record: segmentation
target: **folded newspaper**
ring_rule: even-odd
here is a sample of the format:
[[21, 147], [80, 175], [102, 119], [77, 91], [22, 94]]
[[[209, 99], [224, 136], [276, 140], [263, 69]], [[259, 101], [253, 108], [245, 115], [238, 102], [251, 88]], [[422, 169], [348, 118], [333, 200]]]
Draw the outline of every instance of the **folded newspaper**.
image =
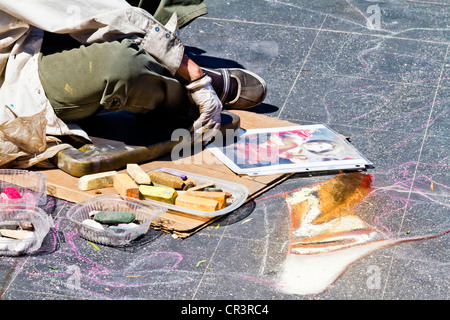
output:
[[371, 162], [367, 159], [343, 137], [325, 125], [305, 125], [271, 128], [243, 130], [231, 139], [216, 139], [207, 147], [216, 157], [237, 174], [246, 174], [250, 176], [290, 173], [324, 171], [350, 169], [365, 169], [372, 166]]

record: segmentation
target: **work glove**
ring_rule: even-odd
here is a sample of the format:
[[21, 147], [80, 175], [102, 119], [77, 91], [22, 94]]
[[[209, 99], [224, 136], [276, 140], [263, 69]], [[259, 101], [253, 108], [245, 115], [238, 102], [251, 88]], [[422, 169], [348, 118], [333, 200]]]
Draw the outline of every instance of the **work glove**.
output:
[[200, 116], [194, 123], [190, 130], [194, 143], [202, 142], [205, 145], [210, 142], [220, 128], [221, 124], [221, 118], [222, 104], [211, 84], [211, 78], [206, 75], [203, 77], [188, 84], [186, 88], [191, 98], [199, 109]]

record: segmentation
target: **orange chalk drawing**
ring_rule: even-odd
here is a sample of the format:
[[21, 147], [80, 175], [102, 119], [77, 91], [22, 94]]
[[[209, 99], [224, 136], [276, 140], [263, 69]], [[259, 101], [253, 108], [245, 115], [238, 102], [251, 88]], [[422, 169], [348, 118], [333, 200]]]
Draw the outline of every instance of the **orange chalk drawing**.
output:
[[383, 239], [383, 235], [356, 216], [353, 208], [370, 193], [372, 179], [370, 175], [357, 172], [352, 173], [342, 173], [327, 182], [284, 195], [288, 205], [291, 219], [291, 228], [289, 252], [295, 254], [308, 254], [331, 251], [357, 244]]
[[372, 176], [361, 172], [353, 172], [349, 173], [342, 173], [327, 181], [319, 184], [303, 188], [283, 195], [288, 206], [291, 220], [290, 229], [290, 235], [287, 256], [280, 274], [279, 285], [282, 291], [292, 294], [315, 294], [325, 291], [344, 271], [353, 262], [373, 251], [393, 244], [395, 241], [388, 239], [385, 235], [366, 223], [355, 214], [355, 208], [371, 191]]
[[323, 293], [346, 271], [351, 264], [376, 251], [397, 244], [437, 237], [450, 232], [450, 229], [437, 235], [419, 237], [395, 239], [360, 218], [356, 213], [366, 201], [370, 203], [368, 196], [373, 194], [371, 188], [372, 176], [361, 172], [342, 173], [327, 181], [283, 194], [289, 210], [290, 218], [289, 240], [286, 258], [279, 273], [278, 286], [284, 293], [305, 295]]

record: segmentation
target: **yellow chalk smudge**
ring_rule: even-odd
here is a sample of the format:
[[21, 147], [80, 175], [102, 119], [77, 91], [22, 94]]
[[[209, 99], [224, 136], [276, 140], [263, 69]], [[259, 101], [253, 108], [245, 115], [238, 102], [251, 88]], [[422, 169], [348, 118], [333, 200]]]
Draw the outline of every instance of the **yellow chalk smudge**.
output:
[[198, 267], [203, 263], [207, 262], [207, 260], [202, 260], [198, 261], [198, 262], [196, 266], [197, 267]]
[[88, 241], [88, 242], [95, 250], [100, 251], [100, 248], [96, 245], [93, 243]]
[[69, 84], [66, 84], [65, 87], [65, 91], [69, 93], [71, 95], [73, 95], [74, 90], [71, 88]]

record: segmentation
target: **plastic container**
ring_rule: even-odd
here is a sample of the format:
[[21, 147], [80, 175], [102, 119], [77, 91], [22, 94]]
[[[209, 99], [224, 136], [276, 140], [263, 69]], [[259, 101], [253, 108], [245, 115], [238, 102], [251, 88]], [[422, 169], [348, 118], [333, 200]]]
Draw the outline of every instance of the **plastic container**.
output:
[[11, 221], [29, 221], [33, 224], [34, 228], [32, 237], [21, 240], [18, 240], [5, 237], [0, 237], [0, 255], [15, 256], [32, 253], [41, 247], [43, 240], [50, 230], [54, 225], [52, 218], [45, 211], [38, 207], [34, 206], [21, 206], [17, 205], [13, 206], [5, 205], [0, 205], [0, 222]]
[[[172, 168], [157, 168], [146, 171], [157, 171], [161, 169], [167, 169], [180, 174], [183, 174], [190, 178], [195, 182], [197, 186], [206, 183], [214, 183], [216, 188], [222, 189], [225, 192], [232, 193], [233, 203], [220, 210], [210, 212], [191, 209], [149, 199], [145, 199], [144, 202], [152, 203], [163, 206], [171, 210], [204, 217], [215, 217], [224, 215], [229, 213], [240, 207], [246, 200], [249, 192], [247, 187], [240, 184], [196, 174]], [[182, 195], [184, 191], [177, 190], [178, 195]]]
[[[133, 240], [147, 232], [153, 219], [164, 213], [166, 209], [160, 206], [144, 203], [137, 199], [119, 196], [120, 195], [105, 195], [91, 197], [78, 203], [67, 212], [67, 217], [75, 226], [80, 236], [87, 240], [101, 244], [111, 246], [121, 246], [129, 244]], [[92, 211], [127, 211], [132, 212], [136, 215], [136, 219], [139, 223], [138, 227], [123, 229], [119, 232], [116, 230], [106, 228], [99, 230], [81, 223], [87, 219], [93, 219], [88, 215]]]
[[5, 188], [10, 187], [14, 187], [20, 194], [23, 197], [19, 199], [4, 199], [0, 197], [0, 204], [24, 205], [28, 206], [41, 205], [45, 204], [47, 199], [47, 177], [44, 173], [17, 169], [0, 169], [0, 194], [4, 192]]

